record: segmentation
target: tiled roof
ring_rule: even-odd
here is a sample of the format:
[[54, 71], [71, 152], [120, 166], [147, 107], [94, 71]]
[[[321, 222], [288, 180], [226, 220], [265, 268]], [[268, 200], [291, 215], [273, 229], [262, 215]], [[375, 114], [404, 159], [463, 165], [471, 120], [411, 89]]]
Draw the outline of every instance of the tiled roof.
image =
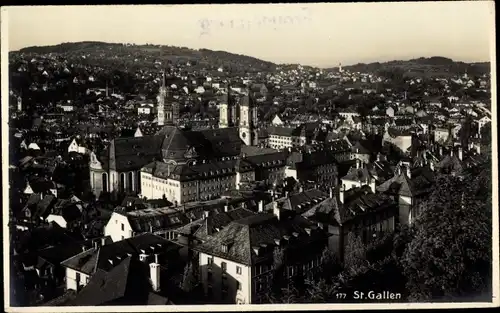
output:
[[[195, 250], [250, 266], [253, 264], [272, 257], [274, 248], [278, 243], [285, 244], [287, 238], [291, 241], [291, 245], [297, 246], [306, 245], [321, 238], [327, 238], [322, 232], [312, 232], [310, 236], [304, 228], [316, 228], [313, 223], [300, 216], [282, 216], [279, 220], [271, 213], [261, 213], [232, 222], [226, 227], [219, 232], [212, 236], [207, 238], [206, 241], [196, 247]], [[223, 251], [223, 244], [227, 245], [227, 252]]]
[[340, 203], [337, 197], [328, 198], [306, 212], [303, 215], [311, 219], [330, 224], [337, 225], [342, 225], [349, 221], [361, 216], [375, 211], [393, 208], [397, 207], [397, 204], [392, 197], [382, 194], [375, 194], [366, 186], [359, 188], [353, 188], [345, 192], [344, 197], [344, 203]]
[[160, 157], [160, 149], [163, 138], [160, 136], [145, 136], [141, 137], [118, 138], [111, 141], [110, 147], [108, 149], [109, 153], [108, 157], [109, 163], [109, 168], [119, 171], [137, 170], [149, 162]]
[[101, 270], [97, 270], [88, 283], [75, 297], [70, 303], [70, 305], [79, 306], [94, 306], [112, 304], [118, 300], [122, 304], [147, 304], [150, 291], [148, 264], [143, 263], [134, 258], [127, 256], [116, 266], [108, 272]]
[[[299, 214], [303, 213], [320, 202], [328, 198], [327, 194], [317, 189], [311, 189], [302, 192], [291, 194], [289, 196], [282, 198], [276, 200], [277, 204], [283, 209], [293, 211]], [[272, 202], [266, 205], [265, 210], [272, 210], [274, 204]]]
[[[125, 259], [129, 254], [137, 256], [141, 253], [141, 250], [160, 253], [165, 252], [167, 247], [175, 248], [175, 245], [160, 237], [149, 233], [145, 233], [137, 236], [102, 246], [97, 249], [92, 248], [81, 253], [62, 262], [61, 265], [79, 271], [89, 274], [92, 274], [99, 269], [105, 271], [109, 271], [121, 260]], [[109, 260], [116, 261], [112, 265]]]
[[397, 175], [378, 186], [377, 189], [378, 192], [383, 192], [391, 194], [397, 194], [410, 197], [417, 196], [424, 194], [428, 192], [432, 189], [433, 181], [433, 174], [424, 168], [418, 168], [411, 171], [411, 178], [408, 177], [404, 170], [400, 175]]
[[[348, 172], [344, 177], [342, 177], [343, 180], [347, 180], [361, 182], [369, 182], [371, 178], [372, 174], [371, 176], [369, 169], [365, 166], [364, 167], [363, 165], [358, 168], [357, 166], [351, 166], [351, 167]], [[361, 162], [363, 161], [358, 161]]]

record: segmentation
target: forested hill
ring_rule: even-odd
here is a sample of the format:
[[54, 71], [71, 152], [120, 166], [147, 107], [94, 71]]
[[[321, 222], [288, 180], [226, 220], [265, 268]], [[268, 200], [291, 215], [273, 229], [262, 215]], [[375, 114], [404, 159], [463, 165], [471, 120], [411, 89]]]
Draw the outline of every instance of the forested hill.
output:
[[369, 72], [371, 73], [383, 71], [400, 71], [406, 75], [416, 74], [434, 76], [439, 76], [462, 75], [466, 73], [474, 75], [478, 74], [480, 75], [485, 74], [490, 72], [490, 62], [472, 63], [466, 63], [453, 60], [445, 57], [435, 56], [437, 57], [422, 58], [407, 60], [408, 61], [398, 60], [380, 63], [380, 62], [371, 63], [367, 64], [363, 63], [347, 66], [343, 66], [344, 69], [356, 72]]
[[193, 67], [207, 67], [212, 68], [222, 67], [229, 71], [240, 71], [245, 69], [249, 71], [265, 71], [274, 70], [276, 66], [274, 63], [261, 60], [253, 57], [221, 51], [214, 51], [206, 49], [201, 49], [197, 50], [184, 47], [167, 46], [147, 44], [142, 45], [111, 43], [87, 41], [87, 42], [64, 43], [51, 46], [36, 46], [24, 48], [14, 53], [35, 54], [61, 54], [68, 57], [75, 56], [81, 58], [84, 56], [86, 60], [98, 60], [116, 62], [117, 58], [126, 63], [142, 66], [154, 65], [156, 61], [180, 65], [190, 62]]

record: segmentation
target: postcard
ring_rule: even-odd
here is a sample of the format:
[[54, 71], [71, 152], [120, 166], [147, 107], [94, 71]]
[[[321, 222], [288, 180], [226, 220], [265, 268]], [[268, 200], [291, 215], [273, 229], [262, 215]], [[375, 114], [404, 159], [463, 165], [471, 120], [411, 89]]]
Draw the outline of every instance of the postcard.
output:
[[12, 312], [111, 312], [273, 310], [329, 310], [491, 307], [498, 305], [498, 185], [496, 65], [494, 1], [438, 1], [430, 2], [75, 6], [10, 6], [1, 8], [2, 90], [2, 165], [5, 311]]

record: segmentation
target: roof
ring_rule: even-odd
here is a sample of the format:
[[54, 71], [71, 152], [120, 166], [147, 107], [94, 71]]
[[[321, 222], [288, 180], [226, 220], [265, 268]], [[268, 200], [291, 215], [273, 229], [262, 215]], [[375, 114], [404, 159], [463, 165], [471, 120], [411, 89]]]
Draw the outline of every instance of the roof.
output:
[[141, 137], [117, 138], [112, 140], [108, 149], [109, 153], [109, 168], [121, 172], [131, 170], [137, 170], [148, 163], [155, 159], [161, 158], [160, 149], [163, 139], [161, 136], [144, 136]]
[[345, 192], [344, 197], [344, 203], [340, 202], [337, 197], [328, 198], [304, 213], [303, 216], [333, 225], [343, 225], [348, 222], [366, 214], [377, 211], [397, 208], [397, 204], [393, 198], [387, 195], [378, 193], [376, 194], [372, 193], [369, 187], [364, 186], [360, 188], [352, 188]]
[[138, 259], [127, 256], [116, 266], [108, 272], [99, 269], [91, 277], [88, 283], [76, 296], [69, 304], [76, 306], [93, 306], [111, 304], [116, 303], [118, 300], [120, 304], [147, 304], [151, 287], [149, 280], [149, 269], [148, 264], [139, 261]]
[[[281, 198], [276, 200], [277, 204], [283, 208], [281, 209], [294, 211], [300, 214], [306, 211], [311, 207], [324, 200], [329, 197], [327, 194], [317, 189], [312, 189], [297, 193], [290, 194], [286, 197]], [[271, 210], [274, 204], [272, 202], [267, 205], [266, 206], [265, 210]]]
[[197, 158], [210, 159], [214, 159], [231, 156], [235, 156], [240, 153], [241, 143], [237, 128], [230, 128], [206, 129], [194, 131], [190, 130], [185, 130], [172, 126], [164, 128], [161, 132], [165, 137], [161, 147], [163, 159], [179, 161], [182, 160]]
[[411, 179], [404, 170], [398, 175], [396, 175], [392, 178], [386, 181], [377, 187], [377, 191], [392, 194], [398, 194], [402, 196], [406, 196], [411, 197], [422, 195], [432, 190], [433, 180], [434, 175], [426, 168], [418, 168], [411, 171]]
[[202, 218], [192, 222], [176, 230], [176, 232], [181, 234], [188, 235], [194, 235], [197, 239], [202, 239], [213, 234], [227, 226], [230, 222], [257, 214], [255, 212], [244, 208], [235, 208], [237, 209], [230, 210], [226, 212], [216, 212], [215, 214], [211, 214], [207, 217]]
[[[346, 180], [362, 182], [369, 182], [372, 176], [370, 172], [368, 167], [363, 164], [360, 164], [362, 165], [358, 167], [357, 165], [351, 166], [348, 172], [345, 176], [340, 179], [345, 180]], [[361, 163], [363, 162], [361, 161], [357, 161]]]
[[[197, 251], [213, 255], [242, 264], [250, 266], [272, 257], [273, 251], [277, 244], [283, 245], [287, 238], [292, 241], [288, 244], [298, 247], [309, 244], [314, 241], [326, 238], [326, 235], [320, 232], [312, 232], [310, 236], [305, 229], [308, 228], [312, 229], [316, 228], [314, 224], [301, 216], [283, 216], [279, 219], [271, 213], [260, 213], [232, 222], [219, 232], [210, 237], [207, 237], [203, 243], [195, 247]], [[227, 252], [223, 252], [223, 245], [227, 245]]]
[[[153, 252], [160, 251], [165, 251], [166, 247], [176, 247], [175, 245], [165, 239], [149, 233], [145, 233], [137, 236], [102, 246], [96, 249], [92, 248], [61, 262], [61, 265], [88, 274], [92, 274], [98, 270], [109, 271], [115, 267], [117, 262], [126, 258], [129, 254], [133, 256], [142, 253], [142, 250]], [[113, 260], [113, 265], [108, 261]]]
[[188, 218], [180, 211], [172, 208], [158, 208], [154, 209], [150, 208], [151, 209], [136, 210], [125, 213], [133, 231], [140, 233], [143, 232], [152, 232], [160, 230], [175, 228], [184, 225], [189, 222]]

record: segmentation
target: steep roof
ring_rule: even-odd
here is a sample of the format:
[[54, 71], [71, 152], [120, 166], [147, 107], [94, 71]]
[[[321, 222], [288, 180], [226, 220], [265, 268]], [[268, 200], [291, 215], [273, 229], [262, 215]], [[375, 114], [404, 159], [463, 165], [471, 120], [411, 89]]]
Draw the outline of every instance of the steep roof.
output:
[[[198, 251], [250, 266], [261, 261], [272, 257], [272, 252], [277, 243], [283, 243], [287, 237], [291, 245], [298, 246], [306, 245], [321, 238], [326, 238], [325, 234], [318, 232], [312, 232], [310, 236], [304, 228], [316, 228], [313, 223], [300, 216], [283, 216], [279, 219], [271, 213], [260, 213], [230, 223], [230, 224], [195, 248]], [[223, 244], [227, 245], [227, 252], [223, 251]]]
[[90, 279], [88, 283], [75, 297], [70, 303], [70, 305], [77, 306], [94, 306], [110, 304], [118, 302], [121, 304], [148, 304], [148, 300], [150, 296], [151, 286], [149, 282], [149, 270], [148, 265], [134, 258], [127, 256], [116, 266], [108, 272], [100, 269], [95, 272]]

